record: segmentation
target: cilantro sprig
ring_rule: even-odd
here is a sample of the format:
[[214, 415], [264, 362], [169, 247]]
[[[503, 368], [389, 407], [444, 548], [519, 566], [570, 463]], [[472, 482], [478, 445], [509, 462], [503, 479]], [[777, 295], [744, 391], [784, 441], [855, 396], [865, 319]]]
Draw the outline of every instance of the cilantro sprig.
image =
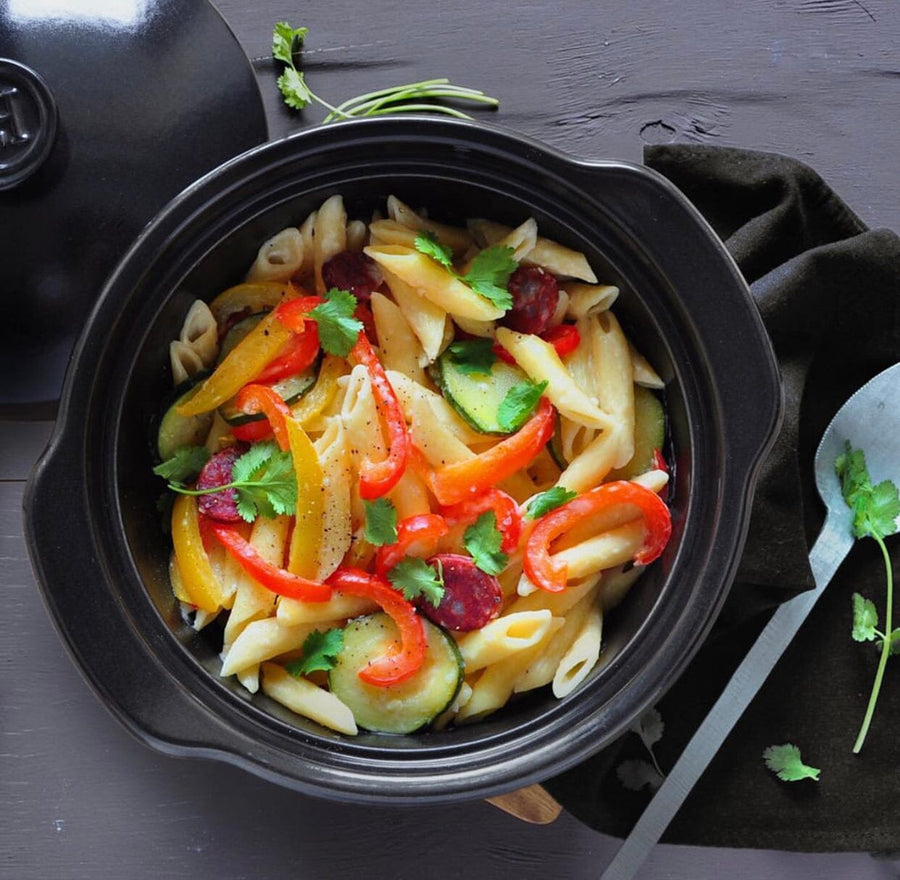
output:
[[296, 60], [303, 46], [309, 31], [304, 27], [295, 28], [286, 22], [277, 22], [273, 29], [272, 56], [285, 66], [277, 82], [286, 104], [293, 109], [302, 110], [312, 103], [316, 103], [330, 111], [323, 121], [327, 123], [335, 120], [376, 116], [399, 112], [436, 112], [460, 118], [470, 119], [468, 115], [455, 107], [437, 102], [443, 99], [481, 104], [495, 109], [500, 102], [476, 89], [454, 85], [446, 78], [435, 78], [374, 91], [351, 98], [336, 106], [325, 100], [311, 90], [306, 82], [304, 73], [298, 68]]
[[189, 489], [180, 481], [169, 479], [168, 488], [177, 493], [196, 496], [222, 492], [232, 489], [236, 490], [236, 506], [239, 514], [246, 522], [252, 522], [260, 515], [270, 518], [295, 512], [297, 497], [296, 477], [290, 452], [280, 450], [273, 440], [255, 444], [234, 462], [231, 482], [206, 489]]
[[206, 447], [198, 446], [182, 446], [176, 450], [170, 458], [153, 468], [153, 473], [168, 481], [183, 483], [198, 475], [210, 457], [210, 452]]
[[497, 420], [501, 428], [511, 432], [516, 430], [525, 423], [537, 405], [548, 384], [546, 380], [536, 384], [527, 380], [510, 388], [498, 407]]
[[560, 486], [555, 486], [532, 497], [525, 507], [525, 515], [530, 519], [536, 519], [577, 497], [577, 493]]
[[844, 451], [835, 461], [835, 471], [840, 480], [844, 500], [853, 512], [852, 533], [858, 539], [869, 537], [874, 539], [882, 553], [886, 574], [885, 626], [883, 633], [877, 629], [878, 615], [874, 603], [858, 594], [853, 595], [853, 622], [852, 637], [858, 641], [870, 641], [880, 637], [878, 644], [880, 655], [872, 690], [861, 727], [853, 747], [853, 753], [859, 753], [865, 741], [874, 714], [888, 659], [896, 651], [895, 644], [900, 635], [892, 627], [893, 601], [893, 575], [891, 561], [884, 539], [897, 531], [897, 519], [900, 514], [900, 494], [895, 484], [889, 480], [873, 485], [866, 463], [864, 452], [853, 448], [848, 440]]
[[644, 712], [628, 729], [639, 737], [651, 761], [640, 759], [630, 759], [622, 762], [616, 769], [619, 780], [624, 787], [637, 792], [646, 786], [652, 791], [658, 789], [666, 777], [657, 760], [653, 747], [662, 738], [665, 728], [661, 713], [655, 708], [651, 707]]
[[766, 766], [783, 781], [791, 782], [809, 778], [815, 781], [819, 781], [820, 769], [805, 764], [802, 759], [800, 749], [795, 745], [791, 744], [771, 745], [763, 751], [763, 758]]
[[472, 260], [468, 271], [464, 274], [459, 274], [454, 268], [452, 262], [452, 250], [440, 243], [435, 233], [429, 230], [418, 232], [414, 240], [414, 246], [421, 253], [433, 259], [445, 268], [455, 277], [496, 306], [505, 311], [513, 306], [513, 298], [507, 287], [510, 276], [519, 265], [513, 257], [514, 249], [504, 246], [493, 246], [480, 251]]
[[508, 563], [508, 555], [501, 550], [502, 540], [502, 535], [497, 528], [496, 515], [493, 510], [489, 510], [479, 516], [474, 523], [465, 530], [463, 538], [464, 545], [471, 555], [476, 566], [481, 570], [490, 575], [497, 575], [503, 571]]
[[347, 291], [333, 288], [322, 295], [325, 301], [311, 310], [308, 317], [317, 323], [320, 345], [325, 352], [341, 357], [346, 357], [355, 344], [363, 325], [354, 315], [357, 305], [357, 298]]
[[333, 628], [323, 632], [316, 630], [309, 633], [302, 645], [300, 657], [285, 664], [285, 668], [292, 676], [301, 677], [316, 671], [328, 671], [335, 666], [338, 656], [343, 649], [344, 643], [344, 634], [341, 628]]
[[430, 565], [423, 559], [415, 557], [407, 557], [389, 570], [387, 577], [409, 602], [421, 597], [435, 607], [439, 605], [444, 594], [444, 584], [442, 567], [438, 561], [436, 566]]
[[365, 539], [374, 546], [382, 546], [395, 543], [398, 538], [397, 524], [398, 520], [397, 510], [388, 498], [382, 497], [373, 501], [363, 500], [365, 519]]
[[491, 375], [492, 369], [498, 358], [493, 348], [494, 343], [492, 339], [486, 338], [474, 338], [476, 339], [459, 340], [452, 343], [447, 347], [448, 356], [453, 364], [463, 375]]

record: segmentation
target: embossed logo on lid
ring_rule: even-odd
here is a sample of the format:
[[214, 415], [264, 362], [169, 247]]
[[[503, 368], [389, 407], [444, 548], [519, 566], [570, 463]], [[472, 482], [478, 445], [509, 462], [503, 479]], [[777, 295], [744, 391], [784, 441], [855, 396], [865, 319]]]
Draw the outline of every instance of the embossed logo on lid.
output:
[[52, 95], [46, 84], [34, 70], [14, 60], [0, 58], [0, 191], [15, 187], [33, 174], [49, 155], [56, 137], [57, 123], [57, 108]]

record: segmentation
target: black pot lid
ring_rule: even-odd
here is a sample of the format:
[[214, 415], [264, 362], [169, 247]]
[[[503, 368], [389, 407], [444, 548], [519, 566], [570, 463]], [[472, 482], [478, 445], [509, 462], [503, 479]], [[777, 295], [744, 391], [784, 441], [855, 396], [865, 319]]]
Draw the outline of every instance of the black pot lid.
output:
[[51, 403], [58, 398], [70, 350], [110, 270], [137, 234], [166, 202], [205, 172], [268, 138], [264, 110], [252, 66], [226, 23], [206, 0], [5, 0], [0, 3], [0, 361], [0, 409], [14, 411], [24, 405]]

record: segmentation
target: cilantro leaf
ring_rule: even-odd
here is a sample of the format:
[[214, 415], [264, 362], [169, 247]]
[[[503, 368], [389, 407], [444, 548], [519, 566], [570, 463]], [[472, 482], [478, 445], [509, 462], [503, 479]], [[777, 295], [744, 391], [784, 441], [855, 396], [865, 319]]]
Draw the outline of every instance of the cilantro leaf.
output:
[[535, 519], [577, 497], [577, 493], [560, 486], [555, 486], [550, 489], [536, 495], [526, 504], [526, 516], [531, 519]]
[[197, 475], [209, 459], [211, 453], [203, 446], [184, 446], [177, 449], [170, 458], [153, 468], [153, 473], [171, 482], [184, 483]]
[[344, 645], [344, 634], [342, 628], [333, 628], [326, 631], [315, 630], [309, 633], [302, 645], [302, 654], [299, 659], [289, 662], [284, 666], [290, 674], [296, 677], [301, 677], [315, 671], [328, 671], [333, 668]]
[[282, 452], [272, 440], [255, 444], [234, 462], [231, 482], [206, 489], [190, 490], [177, 483], [169, 481], [169, 488], [182, 494], [201, 495], [226, 491], [232, 489], [236, 490], [236, 510], [245, 521], [252, 522], [259, 514], [269, 518], [296, 512], [297, 486], [292, 457], [289, 451]]
[[495, 246], [483, 250], [473, 259], [469, 271], [460, 279], [474, 291], [505, 311], [513, 306], [513, 298], [506, 286], [510, 276], [518, 265], [513, 256], [513, 248], [502, 246]]
[[365, 539], [374, 546], [381, 546], [395, 543], [398, 537], [397, 526], [397, 512], [392, 502], [387, 497], [382, 497], [373, 501], [363, 500], [365, 515]]
[[854, 450], [848, 440], [844, 452], [835, 459], [835, 470], [841, 482], [842, 493], [846, 503], [854, 513], [853, 526], [854, 536], [858, 538], [869, 536], [880, 540], [897, 531], [896, 520], [900, 513], [900, 495], [895, 485], [887, 479], [876, 486], [872, 485], [863, 450]]
[[357, 306], [357, 298], [347, 291], [332, 288], [324, 294], [325, 302], [310, 310], [309, 317], [317, 322], [320, 342], [324, 351], [337, 356], [346, 357], [355, 344], [363, 324], [353, 316]]
[[502, 537], [496, 525], [496, 515], [493, 510], [489, 510], [479, 516], [474, 523], [465, 530], [463, 539], [464, 545], [472, 557], [477, 567], [489, 575], [496, 575], [503, 571], [508, 562], [508, 555], [501, 551]]
[[820, 769], [809, 766], [803, 763], [799, 748], [794, 744], [771, 745], [765, 749], [762, 756], [768, 769], [774, 772], [783, 781], [797, 781], [807, 778], [819, 781]]
[[453, 271], [452, 258], [452, 250], [447, 246], [440, 243], [435, 232], [428, 230], [422, 230], [416, 236], [414, 240], [414, 247], [421, 253], [430, 257], [449, 270]]
[[493, 367], [498, 358], [493, 349], [493, 340], [486, 338], [475, 338], [477, 339], [461, 340], [451, 343], [448, 347], [449, 357], [460, 372], [467, 375], [474, 375], [479, 374], [490, 375]]
[[878, 621], [877, 609], [872, 601], [863, 597], [858, 593], [854, 593], [852, 597], [853, 607], [853, 621], [852, 638], [859, 642], [874, 640], [879, 633], [877, 629]]
[[511, 387], [498, 407], [497, 421], [504, 430], [511, 431], [517, 430], [529, 417], [538, 403], [543, 392], [549, 384], [546, 380], [538, 384], [528, 381], [523, 382]]
[[650, 707], [631, 725], [630, 729], [638, 735], [647, 749], [652, 752], [652, 746], [656, 744], [662, 737], [665, 727], [660, 713], [656, 708]]
[[435, 607], [439, 605], [444, 594], [443, 575], [440, 564], [435, 568], [422, 559], [414, 557], [406, 557], [388, 572], [388, 578], [393, 585], [400, 590], [407, 600], [413, 601], [421, 596]]
[[286, 68], [284, 72], [277, 78], [276, 83], [283, 96], [285, 103], [296, 110], [302, 110], [311, 102], [312, 96], [306, 84], [304, 74], [292, 68]]
[[665, 779], [655, 767], [646, 760], [638, 759], [630, 759], [622, 762], [616, 769], [616, 774], [623, 787], [632, 791], [639, 791], [647, 786], [651, 791], [656, 791]]
[[293, 54], [302, 44], [308, 32], [308, 28], [302, 27], [294, 28], [285, 22], [279, 22], [274, 25], [273, 36], [272, 53], [274, 58], [294, 68]]

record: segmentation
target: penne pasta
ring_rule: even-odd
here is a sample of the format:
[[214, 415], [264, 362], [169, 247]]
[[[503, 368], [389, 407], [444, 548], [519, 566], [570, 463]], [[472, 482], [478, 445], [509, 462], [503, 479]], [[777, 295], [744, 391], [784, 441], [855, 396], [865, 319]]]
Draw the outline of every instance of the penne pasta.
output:
[[247, 282], [266, 281], [287, 281], [300, 271], [303, 264], [305, 250], [303, 239], [299, 230], [293, 226], [279, 232], [266, 241], [260, 248], [256, 258], [247, 275]]

